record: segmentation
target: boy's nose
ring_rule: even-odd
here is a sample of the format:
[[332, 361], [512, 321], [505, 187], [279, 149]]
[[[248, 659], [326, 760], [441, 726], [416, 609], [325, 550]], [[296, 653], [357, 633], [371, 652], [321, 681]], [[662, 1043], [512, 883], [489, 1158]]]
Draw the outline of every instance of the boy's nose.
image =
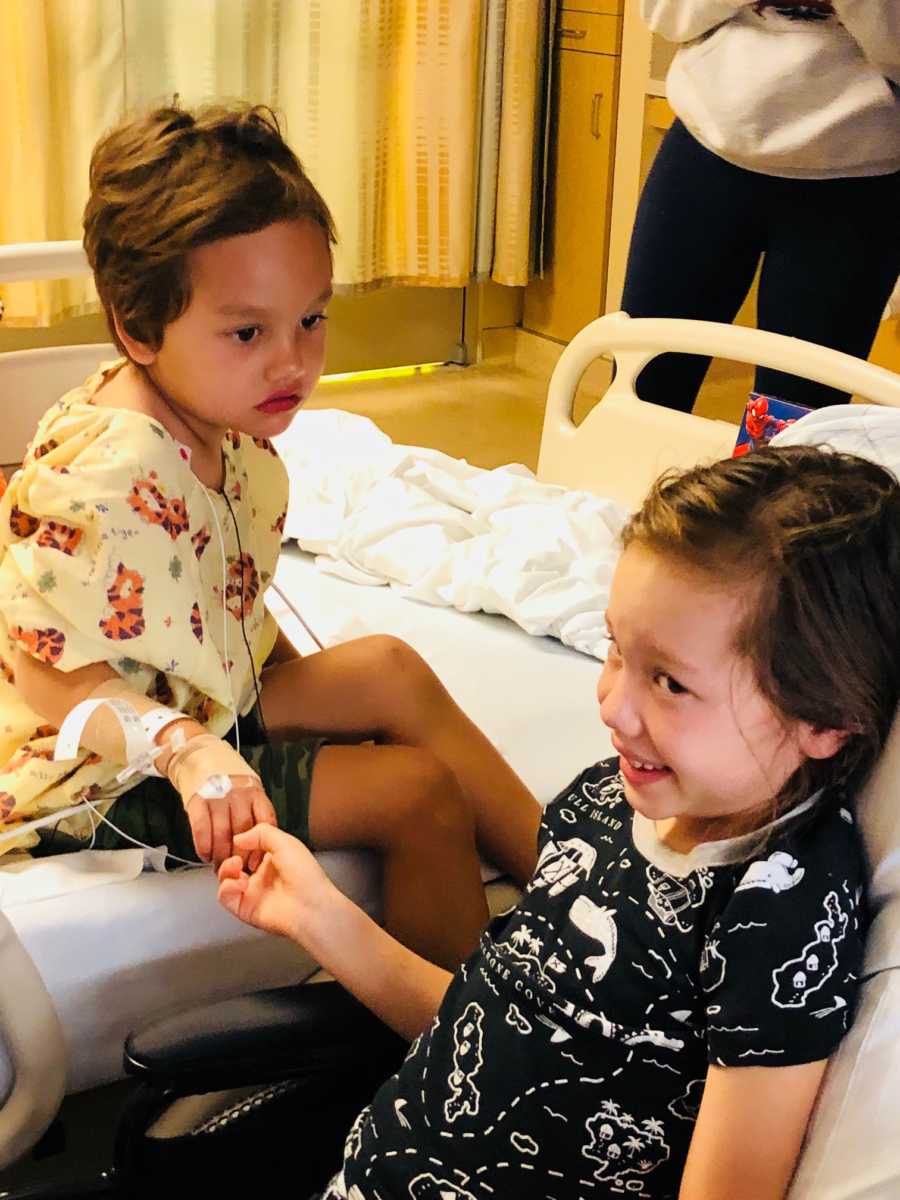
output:
[[277, 352], [272, 358], [268, 367], [267, 374], [270, 382], [280, 387], [287, 387], [302, 380], [308, 372], [308, 365], [307, 360], [308, 348], [304, 346], [302, 339], [298, 338], [290, 342], [286, 342], [278, 348]]
[[597, 690], [601, 719], [608, 728], [627, 738], [635, 738], [641, 731], [642, 725], [639, 710], [626, 676], [626, 672], [621, 668], [613, 670], [607, 663], [602, 672], [598, 684]]

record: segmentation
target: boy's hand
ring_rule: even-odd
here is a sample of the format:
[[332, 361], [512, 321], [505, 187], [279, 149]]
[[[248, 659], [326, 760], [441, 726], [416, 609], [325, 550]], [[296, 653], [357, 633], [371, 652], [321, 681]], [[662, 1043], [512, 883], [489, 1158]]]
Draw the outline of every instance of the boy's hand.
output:
[[[220, 798], [209, 799], [197, 794], [193, 795], [186, 807], [196, 851], [201, 860], [211, 861], [216, 868], [237, 851], [235, 837], [259, 824], [278, 826], [274, 806], [254, 776], [229, 776], [232, 786], [228, 794]], [[248, 857], [248, 868], [253, 872], [263, 857], [261, 852], [252, 852]]]
[[[321, 908], [332, 885], [313, 855], [299, 840], [270, 824], [260, 824], [234, 838], [235, 854], [222, 862], [218, 869], [219, 884], [218, 901], [236, 917], [263, 930], [304, 942], [311, 917]], [[260, 863], [255, 868], [251, 865], [255, 860]]]

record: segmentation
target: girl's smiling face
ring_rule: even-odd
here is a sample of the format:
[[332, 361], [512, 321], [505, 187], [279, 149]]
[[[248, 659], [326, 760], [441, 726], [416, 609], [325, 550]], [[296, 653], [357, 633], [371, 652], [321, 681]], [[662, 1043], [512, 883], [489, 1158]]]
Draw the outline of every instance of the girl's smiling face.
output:
[[834, 731], [817, 731], [803, 723], [784, 720], [760, 691], [751, 662], [735, 652], [737, 629], [754, 597], [751, 586], [725, 587], [716, 577], [657, 554], [638, 543], [631, 543], [621, 557], [613, 581], [606, 621], [613, 644], [598, 685], [601, 716], [619, 753], [626, 796], [632, 807], [654, 821], [673, 821], [689, 843], [726, 835], [727, 825], [718, 820], [743, 814], [759, 825], [772, 817], [771, 803], [806, 757], [829, 757], [838, 747]]

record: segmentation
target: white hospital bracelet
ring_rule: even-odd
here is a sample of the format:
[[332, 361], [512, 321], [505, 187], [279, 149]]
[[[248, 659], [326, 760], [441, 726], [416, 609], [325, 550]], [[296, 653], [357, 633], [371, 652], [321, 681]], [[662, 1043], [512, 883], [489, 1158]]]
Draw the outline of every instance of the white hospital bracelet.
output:
[[159, 731], [174, 721], [185, 719], [186, 715], [175, 710], [159, 707], [141, 717], [132, 704], [119, 698], [110, 697], [85, 700], [74, 706], [63, 722], [58, 733], [54, 753], [54, 761], [69, 760], [77, 757], [81, 735], [87, 722], [97, 708], [106, 705], [116, 716], [122, 729], [125, 741], [126, 766], [116, 776], [117, 782], [124, 782], [135, 774], [161, 777], [153, 762], [165, 747], [157, 747], [154, 740]]
[[150, 742], [155, 745], [158, 734], [169, 725], [180, 720], [189, 719], [185, 713], [165, 707], [159, 706], [142, 715], [140, 719], [144, 730]]

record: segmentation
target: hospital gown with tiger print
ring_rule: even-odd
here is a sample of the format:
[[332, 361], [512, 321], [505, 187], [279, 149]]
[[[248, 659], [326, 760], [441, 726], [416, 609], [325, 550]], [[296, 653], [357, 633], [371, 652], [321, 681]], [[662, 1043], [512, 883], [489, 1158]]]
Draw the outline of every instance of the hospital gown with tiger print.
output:
[[348, 1136], [343, 1167], [325, 1200], [569, 1200], [573, 1197], [676, 1198], [709, 1065], [778, 1066], [825, 1059], [837, 1047], [852, 1016], [862, 953], [864, 866], [855, 822], [839, 795], [826, 794], [805, 803], [756, 834], [700, 845], [684, 855], [659, 842], [653, 823], [633, 812], [624, 796], [617, 758], [588, 769], [547, 808], [541, 827], [537, 869], [517, 907], [492, 921], [476, 952], [457, 973], [431, 1027], [414, 1044], [400, 1072], [384, 1085]]
[[[17, 648], [60, 670], [67, 671], [106, 662], [135, 690], [186, 712], [219, 736], [231, 726], [233, 706], [246, 713], [254, 701], [250, 664], [241, 629], [243, 623], [258, 675], [275, 642], [276, 626], [262, 599], [278, 562], [287, 502], [287, 476], [270, 442], [229, 432], [223, 447], [225, 478], [222, 493], [205, 489], [190, 468], [190, 452], [153, 419], [141, 413], [95, 405], [92, 399], [102, 379], [120, 368], [119, 362], [110, 364], [59, 401], [43, 417], [23, 463], [0, 501], [0, 831], [14, 830], [16, 824], [70, 806], [87, 796], [103, 810], [124, 789], [114, 781], [120, 767], [85, 751], [74, 761], [54, 763], [55, 731], [30, 709], [16, 689], [12, 667]], [[63, 821], [59, 828], [80, 838], [91, 834], [88, 814]], [[33, 845], [35, 833], [0, 844], [0, 852]]]

